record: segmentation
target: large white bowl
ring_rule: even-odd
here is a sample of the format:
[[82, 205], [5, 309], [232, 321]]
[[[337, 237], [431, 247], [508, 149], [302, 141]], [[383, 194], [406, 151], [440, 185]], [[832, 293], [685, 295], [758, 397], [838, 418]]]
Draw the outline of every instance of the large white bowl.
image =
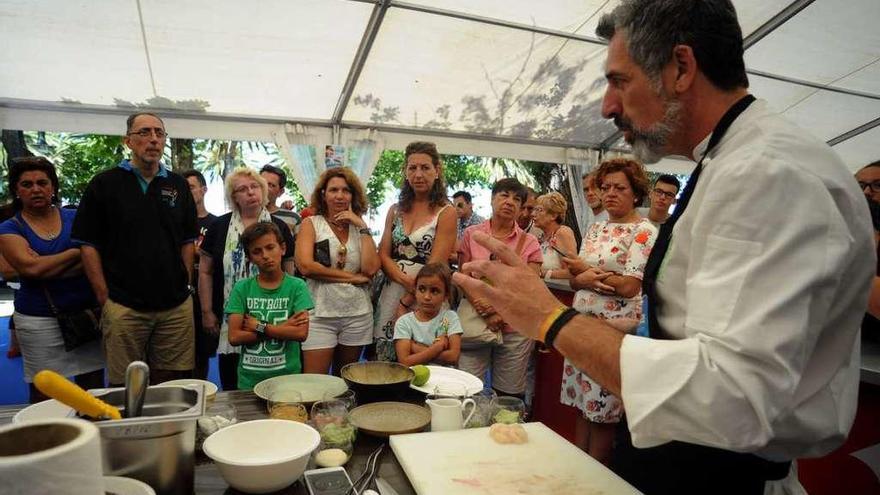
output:
[[320, 443], [320, 435], [314, 428], [302, 423], [286, 420], [265, 419], [239, 423], [220, 430], [208, 437], [203, 444], [203, 450], [215, 463], [226, 482], [235, 489], [249, 493], [267, 493], [279, 490], [290, 485], [300, 477], [306, 468], [310, 455]]

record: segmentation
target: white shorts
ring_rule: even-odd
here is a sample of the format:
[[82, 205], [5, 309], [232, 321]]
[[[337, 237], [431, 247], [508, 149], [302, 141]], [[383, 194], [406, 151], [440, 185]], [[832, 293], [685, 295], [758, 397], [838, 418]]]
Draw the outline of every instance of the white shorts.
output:
[[365, 314], [347, 317], [310, 317], [309, 328], [308, 338], [301, 344], [302, 351], [334, 348], [338, 345], [350, 346], [354, 347], [371, 344], [373, 340], [373, 316], [371, 312]]
[[52, 317], [29, 316], [16, 312], [13, 317], [15, 321], [17, 339], [22, 352], [24, 377], [25, 382], [31, 383], [34, 375], [42, 369], [49, 369], [68, 377], [99, 370], [105, 367], [100, 338], [69, 351], [65, 351], [63, 338], [56, 318]]

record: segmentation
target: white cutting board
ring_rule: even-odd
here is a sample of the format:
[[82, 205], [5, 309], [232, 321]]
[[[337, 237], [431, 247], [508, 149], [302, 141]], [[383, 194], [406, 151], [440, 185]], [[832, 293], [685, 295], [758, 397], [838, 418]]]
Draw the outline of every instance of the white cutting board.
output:
[[391, 447], [418, 495], [507, 495], [511, 494], [558, 495], [586, 495], [639, 494], [640, 492], [601, 464], [541, 423], [524, 423], [530, 441], [522, 445], [498, 444], [489, 437], [489, 427], [454, 431], [395, 435], [390, 437]]

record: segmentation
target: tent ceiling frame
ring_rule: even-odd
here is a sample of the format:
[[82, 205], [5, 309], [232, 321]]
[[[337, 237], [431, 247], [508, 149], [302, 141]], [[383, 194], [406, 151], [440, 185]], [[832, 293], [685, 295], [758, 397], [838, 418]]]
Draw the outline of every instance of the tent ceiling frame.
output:
[[334, 125], [338, 125], [342, 123], [342, 119], [349, 103], [370, 52], [383, 20], [389, 6], [390, 0], [382, 0], [375, 4], [359, 45], [336, 106], [332, 116], [331, 121]]
[[880, 126], [880, 117], [838, 136], [826, 142], [831, 146], [834, 146], [847, 140]]
[[427, 6], [414, 4], [396, 0], [391, 0], [391, 6], [405, 10], [415, 11], [463, 20], [474, 21], [479, 23], [514, 29], [521, 30], [533, 33], [541, 34], [605, 46], [607, 42], [595, 37], [571, 33], [563, 31], [493, 18], [481, 16]]
[[[463, 131], [451, 131], [439, 129], [420, 128], [361, 122], [343, 122], [336, 124], [329, 120], [313, 119], [304, 119], [293, 117], [256, 117], [246, 115], [198, 112], [182, 110], [157, 108], [152, 110], [160, 112], [163, 118], [173, 118], [220, 122], [237, 122], [249, 124], [269, 124], [280, 125], [294, 123], [310, 126], [332, 128], [337, 125], [345, 129], [373, 129], [406, 134], [464, 139], [475, 138], [484, 141], [551, 147], [587, 148], [592, 149], [597, 147], [596, 143], [555, 140], [541, 140], [510, 136], [484, 135], [476, 135]], [[0, 108], [18, 109], [50, 112], [85, 113], [100, 115], [127, 116], [138, 108], [78, 104], [74, 105], [68, 103], [0, 98]]]
[[136, 4], [142, 42], [143, 42], [145, 59], [150, 79], [151, 87], [153, 92], [153, 96], [158, 96], [153, 67], [147, 38], [146, 29], [144, 22], [142, 10], [141, 0], [136, 0]]
[[788, 83], [795, 84], [819, 90], [832, 92], [846, 95], [866, 98], [876, 100], [880, 100], [880, 95], [844, 88], [807, 81], [757, 70], [751, 69], [746, 71], [748, 74]]
[[612, 145], [618, 141], [623, 134], [623, 131], [617, 130], [610, 136], [604, 140], [599, 144], [599, 149], [605, 151], [609, 150]]
[[484, 134], [474, 134], [464, 131], [452, 131], [440, 129], [418, 128], [361, 122], [346, 122], [342, 125], [348, 129], [373, 129], [391, 132], [424, 136], [466, 139], [477, 139], [483, 141], [560, 148], [558, 147], [588, 149], [597, 149], [598, 143], [566, 141], [559, 140], [531, 139], [511, 136]]
[[[610, 150], [612, 145], [619, 140], [622, 133], [618, 131], [597, 143], [550, 141], [507, 136], [475, 135], [460, 131], [378, 125], [359, 122], [344, 122], [343, 117], [387, 12], [391, 7], [546, 35], [598, 45], [607, 45], [606, 41], [599, 38], [488, 17], [416, 4], [398, 0], [346, 0], [352, 2], [372, 4], [374, 7], [330, 120], [289, 117], [256, 117], [251, 115], [206, 113], [158, 108], [165, 116], [210, 121], [274, 124], [294, 122], [323, 127], [341, 126], [347, 128], [373, 128], [403, 133], [458, 138], [475, 137], [479, 140], [555, 147], [596, 148], [602, 150]], [[0, 107], [47, 111], [80, 112], [109, 115], [126, 115], [131, 112], [132, 108], [97, 105], [72, 105], [66, 103], [0, 98]], [[754, 45], [812, 4], [815, 0], [794, 0], [782, 10], [743, 39], [745, 50]], [[880, 100], [880, 95], [802, 80], [753, 69], [746, 69], [748, 74], [778, 81], [851, 96]], [[848, 131], [828, 141], [829, 145], [833, 146], [880, 126], [880, 117]], [[136, 0], [145, 56], [154, 93], [156, 88], [140, 1]]]
[[813, 3], [814, 0], [795, 0], [790, 4], [754, 31], [744, 38], [743, 42], [743, 46], [746, 50], [774, 31], [786, 22], [795, 16], [806, 7]]
[[214, 113], [152, 107], [132, 107], [84, 104], [73, 104], [61, 102], [50, 102], [5, 98], [0, 98], [0, 108], [73, 113], [86, 113], [102, 115], [127, 116], [138, 110], [160, 112], [162, 117], [225, 122], [236, 122], [258, 124], [274, 124], [297, 123], [325, 127], [332, 127], [331, 121], [324, 119], [306, 119], [295, 117], [256, 117], [252, 115], [227, 113]]

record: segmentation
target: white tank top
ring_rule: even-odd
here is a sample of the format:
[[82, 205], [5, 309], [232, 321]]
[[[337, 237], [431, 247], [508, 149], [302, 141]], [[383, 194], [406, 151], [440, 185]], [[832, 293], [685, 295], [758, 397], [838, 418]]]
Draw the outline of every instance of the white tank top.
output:
[[[306, 279], [315, 307], [314, 316], [323, 317], [357, 316], [373, 312], [368, 291], [368, 286], [356, 286], [348, 283], [332, 282], [310, 279]], [[310, 216], [315, 232], [315, 243], [329, 239], [331, 268], [336, 268], [337, 254], [341, 244], [324, 217], [320, 215]], [[359, 273], [361, 264], [360, 237], [357, 227], [349, 224], [348, 240], [346, 244], [347, 253], [343, 270], [352, 273]]]

